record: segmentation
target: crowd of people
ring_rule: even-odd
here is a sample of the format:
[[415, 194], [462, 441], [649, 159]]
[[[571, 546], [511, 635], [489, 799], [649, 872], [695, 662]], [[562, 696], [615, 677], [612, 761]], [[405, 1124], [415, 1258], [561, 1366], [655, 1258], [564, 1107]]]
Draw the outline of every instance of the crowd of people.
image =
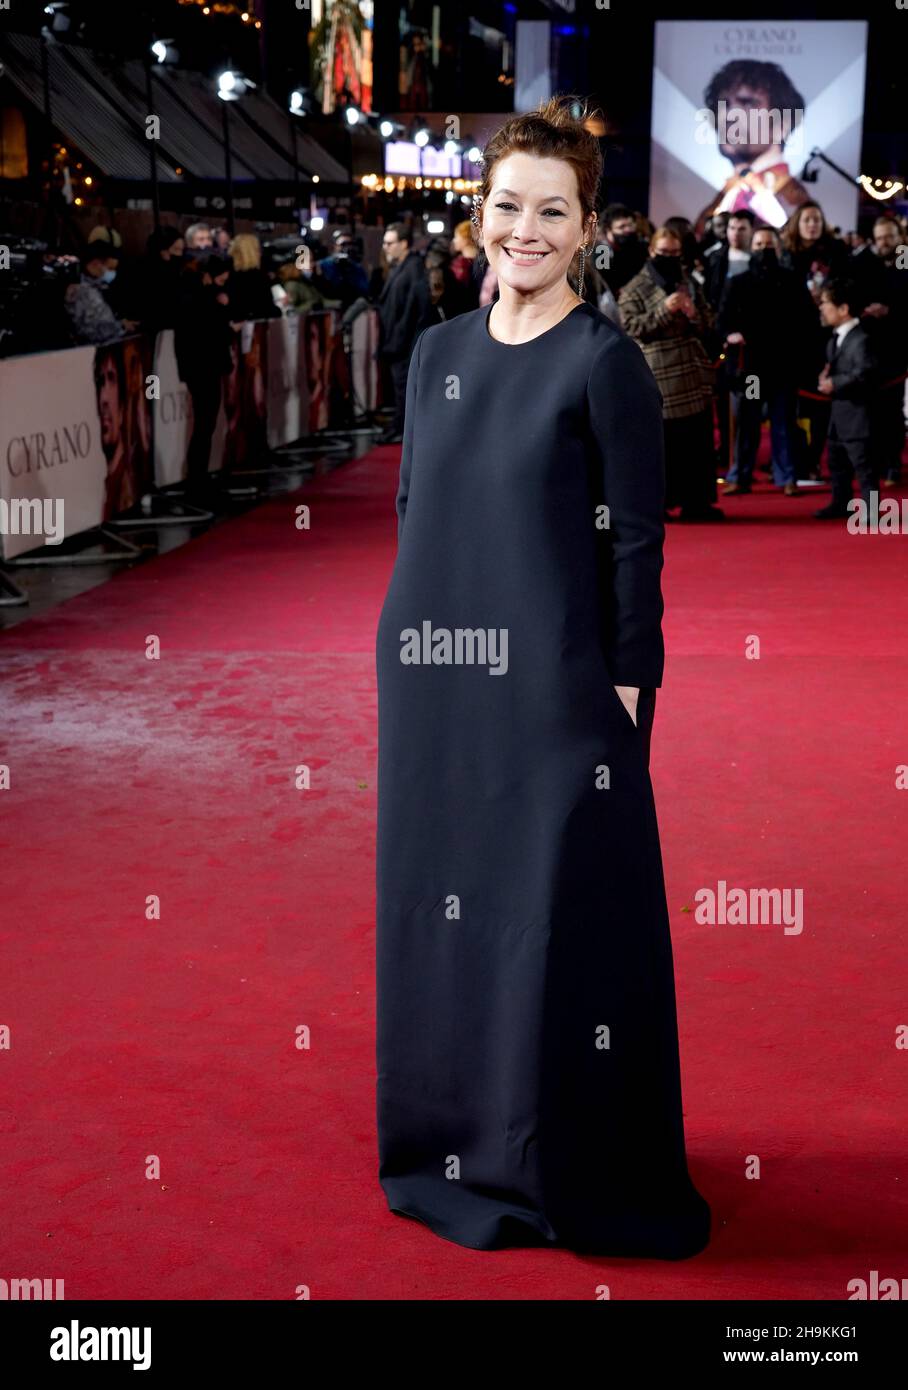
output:
[[[868, 507], [873, 494], [899, 483], [905, 435], [905, 374], [908, 356], [908, 230], [896, 216], [881, 212], [866, 237], [854, 232], [842, 237], [829, 228], [818, 203], [804, 202], [781, 229], [757, 222], [750, 210], [712, 215], [700, 239], [688, 219], [674, 216], [657, 228], [627, 206], [610, 204], [599, 221], [599, 240], [584, 273], [583, 295], [639, 343], [662, 392], [666, 457], [666, 512], [669, 520], [722, 520], [717, 481], [723, 481], [723, 497], [751, 492], [765, 417], [769, 427], [771, 477], [785, 497], [810, 495], [802, 483], [821, 482], [824, 448], [833, 497], [814, 514], [823, 520], [846, 516], [855, 477]], [[391, 438], [400, 438], [408, 358], [424, 325], [491, 301], [496, 292], [495, 279], [463, 222], [447, 247], [436, 240], [421, 254], [408, 241], [403, 223], [387, 229], [383, 249], [393, 268], [380, 299], [386, 347], [392, 358], [398, 409]]]
[[[816, 515], [824, 519], [845, 516], [855, 477], [864, 499], [899, 482], [905, 434], [904, 384], [908, 347], [908, 230], [895, 215], [881, 211], [866, 236], [831, 230], [817, 202], [797, 206], [782, 230], [757, 222], [749, 210], [716, 213], [706, 221], [703, 237], [680, 215], [655, 228], [643, 215], [617, 203], [606, 207], [584, 275], [583, 295], [639, 343], [663, 395], [668, 519], [722, 520], [717, 483], [723, 481], [723, 498], [751, 492], [764, 420], [769, 424], [771, 478], [785, 496], [805, 496], [805, 483], [821, 481], [824, 450], [833, 497]], [[174, 329], [178, 369], [194, 400], [194, 430], [189, 450], [189, 482], [207, 480], [207, 459], [232, 340], [246, 321], [363, 301], [376, 305], [381, 327], [379, 355], [394, 408], [383, 442], [402, 440], [408, 363], [422, 328], [489, 303], [498, 293], [495, 278], [466, 219], [451, 234], [418, 245], [409, 222], [393, 222], [383, 229], [381, 265], [366, 269], [360, 239], [347, 229], [335, 229], [330, 250], [313, 237], [266, 260], [258, 236], [195, 223], [184, 230], [165, 225], [150, 235], [144, 256], [129, 260], [112, 228], [95, 227], [80, 258], [79, 274], [64, 289], [61, 304], [71, 343], [102, 343], [130, 333]]]
[[854, 232], [843, 238], [829, 228], [819, 205], [808, 201], [797, 207], [781, 230], [758, 222], [748, 210], [713, 215], [701, 240], [683, 217], [640, 232], [639, 217], [620, 205], [607, 208], [603, 221], [607, 252], [599, 286], [600, 306], [640, 343], [660, 386], [664, 402], [668, 509], [686, 519], [719, 519], [716, 478], [724, 478], [724, 497], [751, 492], [764, 416], [769, 424], [771, 476], [785, 496], [805, 496], [799, 483], [820, 481], [824, 444], [832, 493], [830, 502], [814, 514], [823, 520], [846, 516], [854, 477], [868, 507], [873, 494], [900, 481], [905, 432], [905, 372], [908, 356], [908, 233], [892, 214], [879, 214], [866, 238]]
[[187, 492], [194, 501], [205, 502], [209, 490], [208, 461], [219, 408], [223, 379], [229, 372], [236, 339], [244, 323], [329, 307], [347, 308], [354, 299], [369, 295], [369, 276], [358, 260], [354, 237], [338, 230], [330, 254], [317, 244], [283, 246], [263, 263], [263, 247], [257, 234], [241, 233], [231, 237], [225, 229], [198, 222], [181, 231], [176, 226], [161, 226], [149, 236], [144, 256], [125, 258], [118, 232], [107, 227], [94, 228], [79, 259], [78, 272], [60, 290], [52, 306], [45, 296], [45, 331], [54, 322], [55, 341], [35, 346], [102, 344], [139, 332], [153, 336], [165, 329], [173, 329], [177, 368], [193, 403], [193, 429], [188, 448]]

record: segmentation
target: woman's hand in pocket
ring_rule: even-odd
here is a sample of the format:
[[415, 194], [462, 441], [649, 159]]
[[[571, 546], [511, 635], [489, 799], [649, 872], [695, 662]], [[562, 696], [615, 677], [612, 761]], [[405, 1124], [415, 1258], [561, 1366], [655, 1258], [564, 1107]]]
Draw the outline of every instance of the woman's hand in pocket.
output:
[[628, 712], [635, 726], [637, 725], [637, 705], [640, 689], [641, 688], [616, 685], [615, 690]]

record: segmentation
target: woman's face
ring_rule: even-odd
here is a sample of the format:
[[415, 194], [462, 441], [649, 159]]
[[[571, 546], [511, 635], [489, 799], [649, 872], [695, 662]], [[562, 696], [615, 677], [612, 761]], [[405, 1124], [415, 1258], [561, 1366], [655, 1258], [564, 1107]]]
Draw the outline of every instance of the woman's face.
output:
[[583, 237], [582, 215], [575, 172], [567, 161], [520, 152], [504, 157], [495, 167], [491, 192], [482, 207], [482, 236], [485, 253], [498, 281], [523, 294], [537, 294], [563, 281]]
[[681, 241], [675, 236], [667, 233], [660, 236], [655, 242], [650, 251], [650, 258], [668, 256], [680, 259], [682, 250]]
[[806, 242], [816, 241], [821, 236], [823, 229], [823, 219], [819, 209], [812, 207], [808, 207], [801, 213], [799, 221], [799, 230], [801, 238]]

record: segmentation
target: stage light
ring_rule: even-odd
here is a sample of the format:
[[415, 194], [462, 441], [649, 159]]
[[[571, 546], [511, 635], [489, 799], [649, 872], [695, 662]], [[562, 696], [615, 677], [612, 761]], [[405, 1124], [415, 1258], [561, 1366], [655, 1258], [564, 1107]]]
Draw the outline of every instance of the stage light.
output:
[[482, 156], [482, 152], [477, 145], [471, 146], [467, 152], [466, 157], [469, 162], [476, 163], [481, 162]]
[[50, 17], [50, 24], [45, 27], [45, 31], [54, 34], [62, 34], [69, 31], [72, 23], [70, 16], [67, 12], [70, 6], [63, 0], [55, 0], [55, 3], [50, 3], [44, 6], [44, 13]]
[[296, 114], [305, 114], [305, 110], [303, 94], [301, 90], [297, 89], [290, 94], [290, 111]]
[[453, 139], [445, 141], [443, 148], [446, 155], [450, 156], [454, 156], [458, 154], [460, 149], [459, 143]]
[[394, 123], [386, 118], [380, 121], [378, 129], [381, 136], [385, 139], [390, 139], [394, 133]]
[[254, 88], [256, 84], [235, 70], [226, 70], [218, 75], [218, 97], [225, 101], [237, 101], [249, 90]]
[[362, 120], [362, 114], [357, 107], [350, 105], [345, 108], [344, 115], [347, 122], [350, 126], [355, 126]]
[[430, 131], [426, 128], [422, 127], [415, 132], [414, 139], [414, 143], [421, 148], [427, 146], [431, 137]]
[[151, 45], [151, 52], [158, 64], [173, 64], [177, 62], [179, 57], [178, 51], [173, 44], [173, 40], [157, 39]]
[[445, 221], [438, 219], [434, 219], [426, 222], [426, 233], [432, 235], [438, 235], [444, 233], [445, 229]]
[[325, 223], [323, 218], [319, 216], [315, 216], [310, 219], [309, 226], [312, 231], [321, 231], [324, 227]]

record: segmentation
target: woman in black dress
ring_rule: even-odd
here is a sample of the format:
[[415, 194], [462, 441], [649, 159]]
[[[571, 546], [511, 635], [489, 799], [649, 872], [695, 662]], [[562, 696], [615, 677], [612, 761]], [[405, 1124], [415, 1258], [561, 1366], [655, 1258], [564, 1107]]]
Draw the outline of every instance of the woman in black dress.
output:
[[710, 1210], [688, 1176], [684, 1143], [673, 966], [658, 830], [648, 767], [649, 732], [663, 664], [661, 583], [664, 473], [660, 393], [637, 345], [573, 290], [567, 273], [593, 246], [601, 157], [596, 140], [559, 99], [506, 123], [487, 146], [476, 222], [501, 292], [492, 304], [423, 330], [410, 363], [397, 511], [399, 550], [378, 629], [377, 1036], [379, 1179], [391, 1210], [419, 1219], [440, 1236], [475, 1249], [545, 1244], [607, 1255], [679, 1258], [701, 1251], [709, 1238]]

